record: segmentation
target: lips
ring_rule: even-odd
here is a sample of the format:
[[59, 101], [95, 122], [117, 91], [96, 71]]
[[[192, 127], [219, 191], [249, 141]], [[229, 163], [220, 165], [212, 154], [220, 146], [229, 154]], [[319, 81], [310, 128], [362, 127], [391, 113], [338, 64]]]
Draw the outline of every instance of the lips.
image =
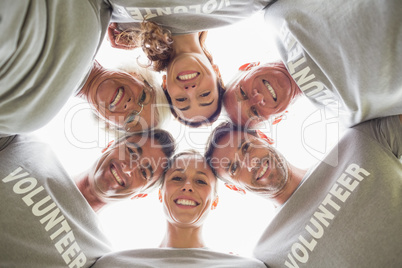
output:
[[263, 81], [263, 82], [266, 87], [270, 93], [272, 97], [275, 102], [277, 101], [277, 96], [275, 91], [268, 81], [264, 80]]
[[119, 175], [117, 170], [114, 165], [111, 165], [110, 169], [113, 176], [115, 180], [119, 185], [123, 187], [125, 186], [125, 182], [124, 181]]
[[183, 198], [177, 198], [179, 199], [175, 199], [174, 202], [178, 205], [184, 206], [195, 207], [199, 205], [199, 203], [191, 199]]
[[199, 72], [191, 71], [184, 71], [186, 72], [182, 72], [178, 74], [176, 78], [181, 81], [185, 81], [184, 82], [192, 80], [198, 77], [200, 74]]
[[111, 99], [110, 103], [110, 107], [114, 107], [121, 101], [123, 96], [124, 96], [124, 89], [122, 87], [118, 87], [120, 88], [117, 88], [114, 95]]
[[270, 164], [269, 166], [269, 161], [264, 161], [264, 163], [262, 163], [256, 175], [257, 175], [256, 178], [257, 181], [264, 177], [265, 177], [265, 174], [266, 176], [268, 169], [269, 171]]

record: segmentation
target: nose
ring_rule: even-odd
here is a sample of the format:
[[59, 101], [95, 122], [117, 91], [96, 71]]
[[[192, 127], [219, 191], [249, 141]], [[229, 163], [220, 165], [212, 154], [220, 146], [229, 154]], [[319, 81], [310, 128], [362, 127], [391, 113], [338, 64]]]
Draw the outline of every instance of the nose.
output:
[[260, 159], [257, 157], [251, 157], [253, 158], [248, 158], [244, 159], [243, 163], [245, 167], [246, 167], [249, 172], [250, 172], [257, 167], [260, 162]]
[[186, 191], [193, 192], [192, 185], [190, 181], [186, 181], [186, 182], [183, 186], [181, 190], [184, 192]]
[[133, 170], [132, 169], [130, 165], [129, 165], [124, 161], [122, 161], [121, 164], [121, 166], [123, 173], [128, 174], [126, 175], [131, 176]]
[[258, 89], [253, 89], [252, 91], [252, 95], [250, 99], [252, 105], [255, 105], [264, 106], [265, 104], [264, 96], [260, 93], [256, 90]]
[[134, 107], [134, 102], [132, 98], [128, 98], [130, 99], [127, 99], [124, 105], [124, 110], [128, 110], [126, 109], [132, 110]]
[[184, 85], [184, 89], [189, 90], [189, 89], [193, 89], [197, 88], [197, 84], [196, 83], [192, 83], [190, 84], [186, 84]]

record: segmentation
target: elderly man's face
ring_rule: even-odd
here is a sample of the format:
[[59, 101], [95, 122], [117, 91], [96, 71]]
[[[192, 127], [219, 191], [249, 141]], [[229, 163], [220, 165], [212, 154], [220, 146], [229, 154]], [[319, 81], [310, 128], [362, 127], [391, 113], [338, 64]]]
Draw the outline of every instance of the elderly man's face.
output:
[[88, 79], [91, 81], [88, 85], [87, 96], [88, 101], [92, 104], [102, 117], [113, 124], [127, 131], [134, 132], [148, 129], [154, 127], [158, 122], [158, 118], [155, 106], [155, 92], [149, 84], [136, 76], [122, 71], [110, 70], [104, 69], [100, 72], [92, 73]]
[[252, 127], [262, 121], [267, 120], [273, 115], [283, 113], [297, 94], [299, 94], [300, 90], [287, 70], [283, 63], [269, 63], [263, 65], [254, 67], [247, 71], [244, 71], [244, 75], [240, 77], [227, 89], [224, 95], [224, 106], [232, 121], [236, 124], [248, 127]]

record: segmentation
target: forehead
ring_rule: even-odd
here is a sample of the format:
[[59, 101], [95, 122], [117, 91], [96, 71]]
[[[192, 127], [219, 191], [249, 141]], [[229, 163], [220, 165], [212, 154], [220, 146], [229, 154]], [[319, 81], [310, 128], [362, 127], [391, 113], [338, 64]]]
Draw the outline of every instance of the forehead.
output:
[[173, 161], [172, 166], [169, 170], [176, 169], [182, 169], [185, 171], [193, 169], [208, 171], [210, 169], [205, 160], [203, 157], [196, 155], [183, 155], [178, 157]]

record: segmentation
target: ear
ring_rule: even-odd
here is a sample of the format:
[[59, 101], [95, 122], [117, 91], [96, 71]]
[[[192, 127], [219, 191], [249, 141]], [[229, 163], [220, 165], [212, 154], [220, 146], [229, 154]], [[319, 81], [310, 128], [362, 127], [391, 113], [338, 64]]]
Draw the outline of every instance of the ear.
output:
[[219, 197], [217, 196], [216, 196], [211, 206], [211, 210], [217, 209], [216, 208], [217, 206], [219, 201]]
[[106, 147], [102, 149], [102, 151], [100, 152], [105, 153], [114, 142], [114, 140], [113, 140], [111, 141], [110, 141]]
[[167, 79], [166, 75], [163, 75], [162, 78], [162, 89], [166, 91], [167, 89], [167, 83], [166, 79]]
[[252, 63], [247, 63], [242, 65], [242, 66], [239, 67], [239, 71], [248, 71], [252, 69], [252, 68], [257, 66], [261, 63], [259, 62], [250, 62]]
[[137, 199], [144, 198], [149, 195], [145, 193], [141, 193], [136, 195], [135, 195], [132, 197], [131, 198], [132, 200]]
[[245, 190], [241, 188], [236, 186], [236, 185], [225, 183], [225, 186], [231, 190], [235, 191], [241, 194], [246, 194], [246, 191]]
[[161, 189], [159, 189], [158, 194], [158, 198], [161, 203], [162, 203], [163, 199], [162, 196]]
[[275, 144], [274, 143], [274, 140], [271, 138], [270, 138], [263, 133], [262, 131], [258, 130], [256, 130], [256, 132], [259, 137], [260, 138], [266, 141], [271, 145]]

